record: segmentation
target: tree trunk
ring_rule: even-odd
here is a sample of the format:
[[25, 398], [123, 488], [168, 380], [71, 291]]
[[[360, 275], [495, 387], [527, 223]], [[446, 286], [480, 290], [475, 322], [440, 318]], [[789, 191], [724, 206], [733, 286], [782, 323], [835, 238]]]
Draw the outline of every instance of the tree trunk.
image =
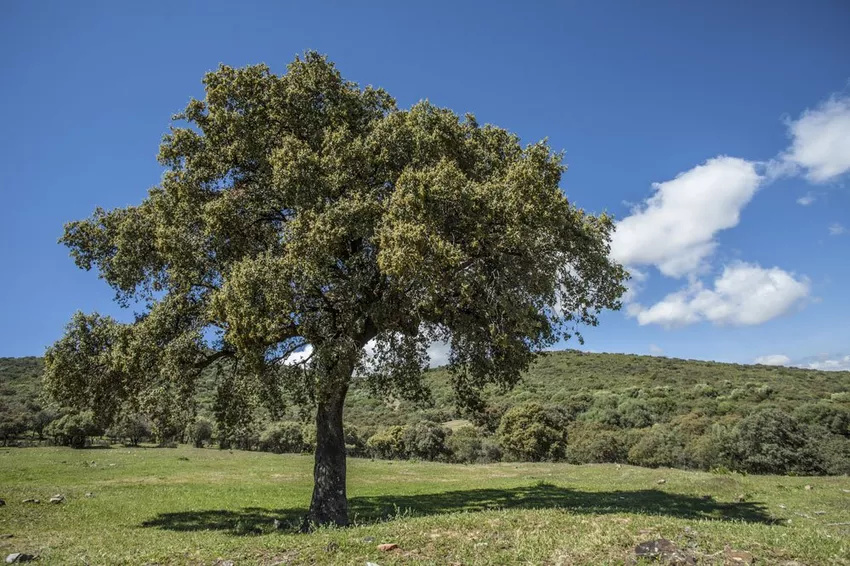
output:
[[312, 524], [318, 525], [331, 524], [342, 526], [348, 525], [348, 506], [346, 492], [346, 452], [343, 425], [343, 407], [347, 389], [347, 380], [341, 384], [323, 400], [318, 403], [316, 418], [316, 433], [317, 443], [315, 453], [314, 476], [314, 487], [310, 509], [307, 518], [306, 529]]

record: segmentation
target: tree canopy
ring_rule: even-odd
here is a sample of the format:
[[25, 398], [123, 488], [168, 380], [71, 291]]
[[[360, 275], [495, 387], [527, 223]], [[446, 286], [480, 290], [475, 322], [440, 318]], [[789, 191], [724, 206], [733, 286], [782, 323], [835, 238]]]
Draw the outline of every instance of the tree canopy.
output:
[[[421, 376], [428, 363], [427, 346], [438, 340], [450, 346], [449, 365], [458, 402], [473, 409], [481, 406], [477, 392], [487, 383], [511, 387], [541, 349], [578, 334], [581, 325], [596, 325], [601, 309], [618, 309], [627, 273], [608, 256], [613, 220], [608, 216], [587, 214], [570, 203], [558, 185], [566, 166], [545, 141], [523, 146], [516, 135], [424, 101], [402, 111], [384, 90], [347, 82], [325, 57], [311, 52], [289, 64], [286, 74], [276, 75], [263, 64], [236, 69], [224, 65], [204, 77], [205, 99], [191, 100], [161, 144], [158, 157], [166, 172], [140, 205], [106, 211], [98, 208], [89, 219], [68, 223], [62, 240], [81, 269], [95, 269], [114, 290], [119, 303], [142, 309], [131, 324], [95, 314], [75, 314], [63, 338], [47, 351], [45, 382], [50, 395], [67, 405], [92, 410], [104, 424], [132, 405], [151, 411], [191, 411], [191, 398], [200, 370], [217, 362], [222, 371], [217, 400], [221, 419], [236, 418], [259, 399], [274, 415], [289, 398], [317, 406], [316, 488], [309, 518], [317, 522], [347, 523], [342, 406], [351, 378], [363, 379], [374, 393], [408, 399], [427, 399]], [[286, 363], [292, 354], [310, 345], [312, 352], [297, 363]]]

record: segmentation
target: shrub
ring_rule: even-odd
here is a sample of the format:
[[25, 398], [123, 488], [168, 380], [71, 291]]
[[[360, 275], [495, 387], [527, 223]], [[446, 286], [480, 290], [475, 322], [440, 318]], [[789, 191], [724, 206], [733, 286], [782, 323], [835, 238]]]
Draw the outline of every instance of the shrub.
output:
[[850, 409], [828, 401], [823, 401], [816, 403], [809, 403], [802, 405], [795, 411], [794, 415], [802, 422], [808, 424], [821, 426], [833, 434], [850, 437]]
[[54, 438], [55, 443], [61, 445], [69, 446], [73, 448], [84, 448], [89, 441], [89, 437], [101, 434], [102, 431], [96, 426], [92, 413], [88, 411], [82, 413], [68, 414], [51, 423], [46, 429], [46, 433]]
[[626, 462], [629, 450], [634, 439], [633, 435], [626, 433], [621, 430], [611, 430], [598, 423], [580, 421], [571, 425], [568, 430], [568, 436], [569, 440], [566, 453], [567, 460], [573, 464], [596, 463], [605, 463]]
[[387, 459], [396, 459], [403, 458], [406, 453], [404, 442], [405, 427], [399, 426], [392, 426], [380, 431], [368, 439], [367, 444], [367, 448], [371, 454], [375, 457]]
[[846, 475], [850, 474], [850, 438], [838, 435], [823, 432], [818, 439], [817, 444], [818, 457], [823, 467], [826, 474], [833, 475]]
[[753, 413], [741, 420], [737, 428], [736, 462], [742, 470], [753, 473], [772, 474], [782, 474], [790, 472], [803, 473], [817, 473], [822, 470], [816, 454], [812, 447], [812, 439], [803, 425], [795, 418], [779, 409], [767, 408]]
[[187, 426], [185, 433], [188, 439], [195, 447], [200, 448], [211, 441], [213, 434], [213, 425], [209, 420], [203, 417], [199, 417]]
[[485, 439], [475, 427], [471, 426], [465, 426], [455, 430], [447, 440], [447, 446], [451, 454], [453, 461], [460, 463], [482, 463], [489, 460], [484, 445]]
[[260, 436], [259, 443], [259, 447], [261, 451], [277, 453], [300, 453], [304, 448], [305, 444], [301, 424], [296, 422], [275, 422], [268, 425]]
[[670, 425], [664, 424], [659, 424], [640, 432], [639, 440], [631, 448], [628, 453], [628, 461], [632, 464], [647, 467], [681, 467], [685, 465], [684, 442], [681, 433]]
[[402, 440], [405, 452], [408, 457], [426, 460], [436, 460], [443, 459], [449, 454], [446, 445], [447, 430], [434, 422], [423, 421], [405, 427]]
[[121, 441], [130, 446], [138, 446], [139, 442], [150, 437], [151, 433], [150, 427], [146, 419], [140, 415], [133, 414], [129, 414], [124, 416], [114, 425], [107, 431], [107, 435], [115, 439], [121, 439]]
[[547, 411], [542, 405], [535, 403], [526, 403], [512, 408], [503, 415], [498, 431], [499, 443], [506, 456], [511, 459], [526, 461], [557, 460], [564, 458], [567, 440], [567, 436], [564, 424], [553, 411]]
[[627, 428], [643, 428], [651, 426], [656, 421], [646, 402], [639, 399], [630, 398], [619, 405], [618, 409], [620, 426]]
[[353, 425], [344, 425], [344, 431], [346, 450], [347, 454], [351, 456], [360, 456], [364, 454], [366, 450], [366, 442], [367, 436], [361, 433], [359, 429]]

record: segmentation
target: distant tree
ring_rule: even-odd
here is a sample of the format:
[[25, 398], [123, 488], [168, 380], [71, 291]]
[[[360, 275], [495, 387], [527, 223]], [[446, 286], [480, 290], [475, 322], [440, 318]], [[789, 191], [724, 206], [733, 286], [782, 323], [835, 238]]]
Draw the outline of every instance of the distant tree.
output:
[[269, 424], [260, 437], [260, 450], [277, 453], [299, 453], [304, 450], [305, 444], [301, 424], [294, 422], [276, 422]]
[[547, 411], [542, 405], [535, 403], [526, 403], [512, 408], [503, 415], [498, 431], [498, 438], [503, 451], [508, 458], [524, 461], [559, 460], [563, 458], [565, 453], [567, 438], [566, 428], [567, 424], [551, 411]]
[[120, 439], [131, 446], [138, 446], [142, 440], [151, 436], [151, 430], [145, 418], [137, 414], [131, 413], [126, 413], [107, 431], [107, 435]]
[[213, 425], [209, 420], [203, 417], [199, 417], [189, 424], [186, 430], [186, 435], [188, 438], [196, 448], [202, 448], [206, 442], [208, 444], [211, 440], [213, 435]]
[[404, 431], [403, 442], [408, 457], [426, 460], [437, 460], [446, 458], [448, 454], [446, 439], [450, 432], [437, 423], [422, 421], [408, 426]]
[[[160, 147], [159, 158], [168, 171], [140, 205], [108, 211], [97, 209], [91, 218], [67, 224], [63, 239], [80, 268], [98, 270], [124, 304], [141, 304], [145, 312], [128, 325], [97, 314], [74, 316], [65, 335], [47, 352], [45, 382], [55, 399], [111, 417], [127, 397], [168, 397], [171, 404], [190, 401], [202, 369], [220, 361], [224, 372], [218, 393], [222, 413], [254, 406], [249, 398], [258, 395], [275, 418], [286, 394], [315, 403], [317, 444], [309, 522], [348, 524], [343, 406], [353, 374], [361, 374], [372, 393], [416, 400], [428, 397], [421, 378], [431, 341], [447, 342], [455, 392], [462, 406], [481, 405], [477, 391], [488, 382], [511, 387], [543, 348], [575, 335], [580, 325], [596, 325], [601, 309], [619, 308], [626, 273], [608, 257], [612, 218], [587, 214], [570, 203], [558, 185], [566, 167], [544, 141], [523, 147], [515, 134], [422, 102], [402, 111], [385, 91], [347, 82], [325, 57], [312, 52], [290, 64], [287, 73], [278, 77], [262, 65], [236, 69], [224, 66], [205, 76], [205, 100], [192, 100], [178, 117], [189, 125], [172, 129]], [[295, 364], [279, 363], [309, 345], [312, 351]], [[367, 342], [373, 354], [367, 365], [362, 363]]]
[[782, 474], [791, 471], [801, 473], [816, 473], [822, 471], [812, 438], [807, 430], [797, 419], [781, 410], [773, 408], [767, 408], [755, 412], [741, 420], [737, 428], [737, 461], [743, 470], [754, 473], [771, 474]]

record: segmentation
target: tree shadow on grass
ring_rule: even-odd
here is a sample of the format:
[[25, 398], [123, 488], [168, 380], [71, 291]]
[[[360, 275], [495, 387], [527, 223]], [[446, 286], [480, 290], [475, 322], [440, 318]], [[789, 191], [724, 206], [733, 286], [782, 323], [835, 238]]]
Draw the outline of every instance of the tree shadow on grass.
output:
[[[638, 513], [648, 515], [660, 515], [683, 519], [703, 519], [768, 524], [780, 523], [768, 513], [764, 504], [756, 502], [719, 502], [712, 499], [653, 490], [594, 492], [586, 492], [545, 483], [505, 489], [480, 489], [412, 495], [388, 495], [350, 498], [350, 518], [358, 525], [383, 521], [402, 516], [423, 516], [459, 512], [472, 512], [496, 509], [560, 509], [577, 514], [607, 514]], [[144, 522], [142, 526], [177, 531], [219, 530], [239, 535], [268, 533], [278, 529], [297, 532], [307, 511], [301, 508], [277, 509], [250, 507], [237, 510], [216, 510], [164, 513]]]

